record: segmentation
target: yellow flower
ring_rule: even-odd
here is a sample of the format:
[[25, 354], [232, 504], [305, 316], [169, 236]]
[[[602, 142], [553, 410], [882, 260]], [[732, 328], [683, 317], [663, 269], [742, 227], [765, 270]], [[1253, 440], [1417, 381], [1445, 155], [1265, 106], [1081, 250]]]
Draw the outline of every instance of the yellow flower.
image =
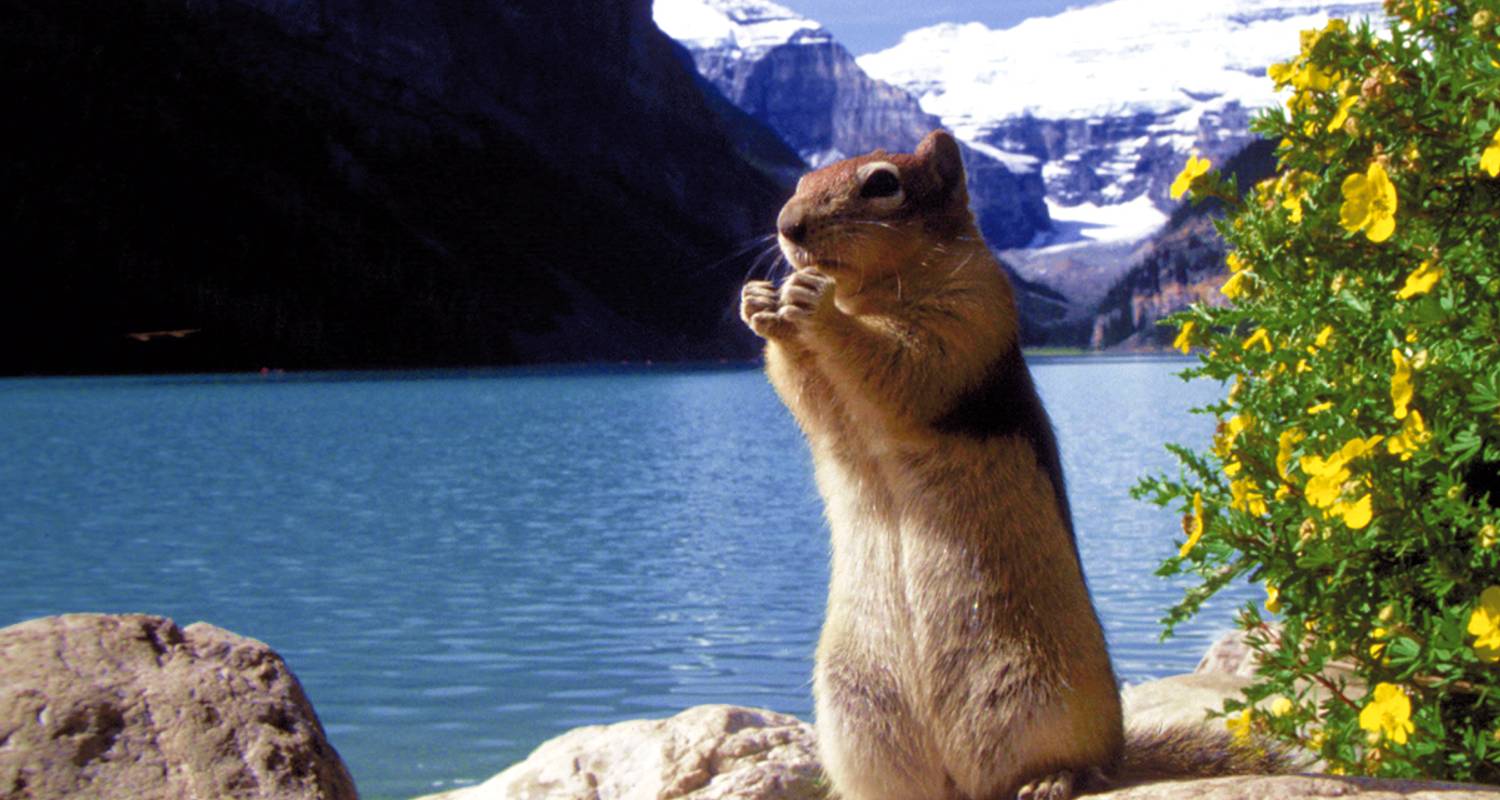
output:
[[1342, 447], [1337, 456], [1346, 462], [1359, 458], [1373, 450], [1384, 438], [1381, 434], [1364, 439], [1356, 438], [1351, 439]]
[[1263, 516], [1269, 511], [1263, 495], [1256, 487], [1253, 481], [1247, 478], [1237, 480], [1231, 481], [1230, 488], [1232, 497], [1230, 505], [1232, 509], [1243, 511], [1254, 516]]
[[1292, 194], [1285, 197], [1280, 205], [1288, 211], [1288, 219], [1293, 224], [1300, 224], [1304, 215], [1302, 204], [1305, 194]]
[[1310, 180], [1310, 176], [1301, 171], [1293, 170], [1280, 177], [1276, 182], [1275, 188], [1283, 196], [1280, 205], [1288, 211], [1289, 221], [1294, 224], [1300, 224], [1303, 218], [1303, 202], [1308, 196], [1306, 185]]
[[1278, 472], [1284, 479], [1288, 477], [1288, 469], [1294, 447], [1299, 443], [1307, 438], [1307, 434], [1294, 426], [1281, 433], [1278, 439], [1278, 450], [1276, 458], [1276, 465]]
[[1245, 264], [1236, 251], [1231, 251], [1226, 256], [1225, 262], [1232, 274], [1245, 270]]
[[1279, 589], [1267, 581], [1265, 588], [1267, 596], [1265, 603], [1266, 610], [1274, 614], [1281, 612], [1282, 606], [1279, 597]]
[[1477, 636], [1474, 647], [1477, 653], [1482, 659], [1489, 661], [1500, 661], [1500, 586], [1490, 586], [1481, 593], [1479, 604], [1472, 613], [1467, 625], [1467, 633]]
[[1322, 348], [1326, 346], [1334, 332], [1334, 328], [1331, 325], [1323, 327], [1316, 336], [1313, 346], [1315, 348]]
[[1232, 300], [1236, 299], [1244, 293], [1248, 273], [1243, 271], [1233, 273], [1220, 288], [1220, 292], [1227, 298]]
[[1431, 260], [1425, 260], [1406, 279], [1403, 287], [1398, 291], [1396, 298], [1402, 300], [1428, 293], [1444, 274], [1443, 269], [1433, 264]]
[[1252, 711], [1247, 710], [1225, 719], [1226, 729], [1232, 734], [1234, 741], [1243, 744], [1248, 742], [1251, 736], [1252, 722]]
[[1177, 349], [1183, 354], [1188, 354], [1191, 347], [1191, 338], [1196, 326], [1195, 321], [1189, 320], [1183, 325], [1173, 343], [1173, 347]]
[[1284, 696], [1279, 696], [1270, 704], [1270, 712], [1273, 716], [1280, 717], [1289, 714], [1295, 707], [1293, 702], [1288, 698]]
[[1304, 490], [1304, 497], [1315, 507], [1326, 510], [1328, 516], [1341, 516], [1349, 527], [1361, 527], [1369, 521], [1370, 509], [1368, 495], [1352, 503], [1340, 503], [1344, 485], [1352, 475], [1347, 464], [1367, 453], [1384, 438], [1374, 435], [1367, 439], [1355, 438], [1348, 441], [1338, 452], [1326, 459], [1311, 455], [1303, 456], [1298, 462], [1302, 471], [1309, 479]]
[[1341, 501], [1337, 502], [1329, 509], [1328, 513], [1333, 516], [1341, 517], [1347, 527], [1353, 530], [1362, 529], [1368, 525], [1373, 516], [1371, 495], [1367, 493], [1352, 503]]
[[1330, 401], [1320, 403], [1307, 407], [1306, 412], [1310, 415], [1318, 414], [1329, 410], [1333, 407], [1333, 403]]
[[1360, 713], [1359, 720], [1360, 727], [1372, 734], [1372, 739], [1377, 742], [1382, 735], [1399, 745], [1405, 745], [1408, 735], [1416, 730], [1410, 720], [1411, 712], [1411, 702], [1405, 691], [1398, 686], [1387, 683], [1378, 683], [1372, 693], [1373, 698]]
[[1193, 499], [1193, 509], [1187, 539], [1180, 548], [1179, 558], [1184, 558], [1194, 548], [1201, 538], [1204, 532], [1205, 526], [1203, 511], [1202, 497], [1200, 492], [1195, 492]]
[[[1213, 449], [1215, 453], [1222, 458], [1227, 457], [1230, 449], [1239, 435], [1247, 429], [1253, 427], [1254, 421], [1253, 417], [1247, 414], [1233, 416], [1223, 423], [1216, 435]], [[1226, 473], [1233, 474], [1226, 468]]]
[[1340, 73], [1326, 71], [1314, 64], [1308, 63], [1291, 77], [1291, 83], [1295, 88], [1304, 92], [1326, 92], [1331, 89], [1340, 77]]
[[1261, 345], [1267, 354], [1273, 352], [1273, 346], [1269, 338], [1267, 331], [1263, 328], [1258, 328], [1255, 332], [1242, 343], [1242, 349], [1248, 350], [1257, 345]]
[[1431, 433], [1426, 428], [1419, 410], [1410, 409], [1405, 419], [1400, 433], [1390, 438], [1387, 442], [1387, 449], [1390, 454], [1399, 456], [1402, 461], [1408, 461], [1421, 446], [1430, 439]]
[[1480, 168], [1491, 177], [1500, 176], [1500, 131], [1498, 129], [1482, 153], [1480, 163]]
[[1486, 549], [1494, 547], [1500, 543], [1500, 533], [1493, 524], [1488, 523], [1481, 527], [1478, 536], [1478, 542], [1481, 547]]
[[1396, 419], [1404, 419], [1407, 415], [1414, 391], [1412, 379], [1413, 373], [1411, 363], [1398, 349], [1392, 349], [1392, 357], [1395, 367], [1390, 386], [1390, 394], [1393, 404], [1393, 414]]
[[1293, 61], [1274, 63], [1267, 68], [1267, 76], [1271, 78], [1278, 89], [1290, 84], [1293, 76], [1296, 71], [1296, 60]]
[[1344, 126], [1349, 116], [1349, 113], [1352, 108], [1360, 99], [1359, 95], [1355, 94], [1341, 101], [1334, 115], [1326, 126], [1326, 132], [1333, 132], [1338, 130]]
[[1427, 16], [1436, 14], [1440, 11], [1439, 0], [1412, 0], [1412, 14], [1415, 21], [1421, 21]]
[[1387, 240], [1395, 231], [1395, 216], [1398, 204], [1397, 192], [1386, 171], [1379, 161], [1371, 164], [1365, 174], [1355, 173], [1346, 178], [1341, 186], [1344, 199], [1340, 212], [1340, 225], [1350, 232], [1364, 230], [1369, 241], [1378, 243]]
[[1208, 159], [1199, 157], [1195, 154], [1190, 157], [1185, 166], [1173, 182], [1170, 188], [1170, 195], [1172, 199], [1179, 199], [1190, 187], [1195, 180], [1207, 172], [1211, 167], [1211, 163]]
[[1304, 456], [1301, 462], [1304, 472], [1311, 475], [1304, 490], [1304, 496], [1314, 507], [1325, 509], [1332, 507], [1337, 501], [1342, 491], [1342, 486], [1352, 473], [1340, 462], [1336, 467], [1323, 472], [1309, 472], [1309, 460], [1322, 461], [1316, 457]]

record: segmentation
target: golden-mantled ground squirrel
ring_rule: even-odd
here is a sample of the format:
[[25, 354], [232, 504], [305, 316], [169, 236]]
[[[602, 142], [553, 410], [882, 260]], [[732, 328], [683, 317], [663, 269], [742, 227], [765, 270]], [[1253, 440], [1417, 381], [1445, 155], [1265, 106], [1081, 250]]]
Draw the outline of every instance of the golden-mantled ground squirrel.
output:
[[1237, 756], [1164, 734], [1126, 743], [1115, 676], [1081, 570], [1055, 437], [1020, 350], [1017, 312], [1010, 285], [972, 222], [959, 146], [949, 134], [937, 130], [911, 154], [874, 153], [827, 166], [804, 177], [777, 220], [780, 245], [794, 272], [779, 286], [756, 280], [742, 289], [741, 317], [766, 343], [766, 372], [809, 442], [832, 536], [832, 565], [827, 612], [815, 659], [816, 724], [825, 770], [843, 800], [988, 800], [1011, 797], [1062, 799], [1113, 774], [1221, 774]]

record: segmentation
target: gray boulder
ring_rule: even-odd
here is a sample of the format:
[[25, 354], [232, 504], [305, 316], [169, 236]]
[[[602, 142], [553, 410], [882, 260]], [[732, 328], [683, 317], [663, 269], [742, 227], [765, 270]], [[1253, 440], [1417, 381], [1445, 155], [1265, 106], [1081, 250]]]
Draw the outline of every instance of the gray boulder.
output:
[[144, 615], [75, 614], [37, 619], [0, 629], [0, 798], [85, 798], [358, 798], [349, 772], [327, 739], [312, 706], [283, 660], [265, 644], [200, 622], [181, 629], [169, 619]]

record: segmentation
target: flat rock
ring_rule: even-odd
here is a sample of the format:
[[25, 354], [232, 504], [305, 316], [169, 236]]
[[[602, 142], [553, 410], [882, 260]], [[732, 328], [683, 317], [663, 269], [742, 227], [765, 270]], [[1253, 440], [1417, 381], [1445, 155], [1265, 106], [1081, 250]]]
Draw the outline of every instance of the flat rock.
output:
[[[477, 786], [426, 796], [418, 800], [720, 800], [810, 800], [830, 796], [817, 760], [814, 729], [793, 717], [764, 710], [717, 705], [695, 707], [666, 720], [643, 720], [577, 729], [542, 744], [529, 758]], [[1362, 800], [1500, 800], [1500, 787], [1305, 774], [1274, 776], [1244, 776], [1141, 784], [1087, 796], [1101, 800], [1263, 800], [1267, 798], [1358, 798]], [[1205, 709], [1218, 709], [1224, 697], [1237, 695], [1246, 678], [1221, 673], [1182, 675], [1131, 687], [1124, 694], [1128, 726], [1195, 724], [1222, 726], [1222, 721], [1206, 718]]]
[[1322, 775], [1294, 775], [1290, 776], [1255, 776], [1155, 782], [1087, 796], [1096, 800], [1264, 800], [1271, 798], [1290, 800], [1301, 798], [1357, 798], [1361, 800], [1495, 800], [1500, 797], [1500, 787]]
[[765, 710], [719, 705], [697, 706], [665, 720], [642, 720], [576, 729], [542, 744], [529, 758], [477, 786], [430, 796], [426, 800], [674, 800], [809, 800], [826, 797], [811, 726], [791, 716]]
[[181, 629], [169, 619], [144, 615], [74, 614], [26, 621], [0, 630], [0, 796], [10, 800], [29, 798], [320, 798], [338, 800], [357, 797], [353, 780], [326, 736], [310, 702], [282, 659], [265, 644], [201, 622]]

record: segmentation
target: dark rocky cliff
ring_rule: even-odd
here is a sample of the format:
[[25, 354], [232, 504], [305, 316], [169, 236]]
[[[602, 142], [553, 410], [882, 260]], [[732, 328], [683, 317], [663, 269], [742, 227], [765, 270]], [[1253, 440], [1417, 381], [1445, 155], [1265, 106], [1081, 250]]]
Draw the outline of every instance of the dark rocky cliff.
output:
[[754, 52], [690, 48], [698, 70], [740, 108], [780, 132], [785, 140], [814, 166], [880, 149], [911, 149], [930, 131], [941, 126], [939, 119], [922, 111], [915, 98], [905, 91], [868, 77], [845, 48], [822, 31], [801, 31], [785, 43]]
[[[649, 0], [600, 5], [576, 0], [490, 2], [375, 0], [129, 0], [102, 11], [77, 0], [0, 0], [0, 77], [9, 106], [0, 223], [11, 256], [0, 285], [1, 373], [478, 365], [528, 361], [739, 356], [754, 351], [730, 312], [746, 262], [728, 256], [770, 227], [788, 188], [774, 176], [794, 172], [800, 160], [708, 97], [680, 50], [651, 23]], [[196, 331], [142, 342], [126, 334], [166, 329]]]

